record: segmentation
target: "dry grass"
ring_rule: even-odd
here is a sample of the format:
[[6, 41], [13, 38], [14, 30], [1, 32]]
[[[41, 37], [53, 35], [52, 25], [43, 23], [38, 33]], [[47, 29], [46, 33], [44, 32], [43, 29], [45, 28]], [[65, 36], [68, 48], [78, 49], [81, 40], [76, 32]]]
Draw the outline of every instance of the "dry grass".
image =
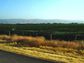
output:
[[84, 44], [83, 46], [84, 42], [83, 43], [79, 42], [75, 41], [77, 42], [73, 41], [63, 41], [55, 40], [53, 41], [46, 41], [46, 45], [48, 46], [55, 47], [59, 47], [68, 48], [72, 48], [79, 49], [84, 48]]
[[75, 41], [66, 41], [52, 40], [47, 40], [43, 37], [38, 37], [40, 36], [35, 37], [29, 36], [22, 36], [14, 35], [10, 36], [4, 35], [0, 35], [0, 40], [5, 40], [9, 42], [15, 42], [19, 43], [19, 46], [21, 44], [27, 46], [38, 46], [36, 47], [40, 46], [44, 46], [57, 47], [70, 48], [80, 49], [84, 49], [84, 41], [79, 41], [81, 42]]
[[[55, 61], [61, 61], [67, 63], [84, 63], [84, 41], [64, 41], [54, 40], [50, 40], [50, 41], [45, 39], [44, 37], [38, 37], [26, 36], [22, 36], [14, 35], [10, 36], [4, 35], [0, 35], [0, 43], [1, 41], [0, 49], [3, 50], [4, 50], [17, 53], [25, 55], [32, 56], [40, 58], [47, 59]], [[16, 47], [15, 45], [19, 45], [21, 47]], [[2, 42], [6, 42], [4, 43], [2, 45]], [[13, 46], [10, 46], [11, 45]]]
[[[46, 59], [46, 60], [54, 61], [55, 62], [55, 61], [64, 62], [64, 63], [83, 63], [84, 62], [84, 57], [83, 56], [75, 55], [74, 54], [69, 54], [65, 52], [65, 53], [62, 54], [58, 54], [58, 53], [61, 53], [63, 49], [60, 48], [59, 50], [61, 50], [61, 52], [60, 51], [58, 51], [58, 53], [56, 52], [56, 53], [52, 53], [49, 51], [49, 49], [46, 48], [50, 48], [50, 47], [45, 47], [45, 48], [44, 47], [37, 48], [37, 47], [13, 47], [5, 44], [0, 44], [0, 48], [1, 50], [10, 51], [11, 52], [19, 54], [26, 55], [26, 56], [32, 56], [32, 57], [41, 58], [41, 59]], [[73, 51], [72, 49], [71, 51]], [[52, 48], [52, 47], [51, 47]], [[43, 49], [44, 48], [44, 49]], [[65, 49], [66, 50], [66, 49]], [[68, 50], [68, 49], [67, 49]]]

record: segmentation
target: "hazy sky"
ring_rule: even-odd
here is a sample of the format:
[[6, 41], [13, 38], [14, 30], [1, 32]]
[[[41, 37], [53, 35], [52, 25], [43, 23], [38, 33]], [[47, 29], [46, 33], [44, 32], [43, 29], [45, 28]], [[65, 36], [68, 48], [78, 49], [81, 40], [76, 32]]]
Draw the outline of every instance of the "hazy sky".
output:
[[79, 20], [84, 20], [84, 0], [0, 0], [0, 19], [5, 19], [3, 18], [8, 19], [12, 19], [16, 18], [15, 19], [19, 18], [20, 20], [20, 18], [23, 19], [64, 19]]

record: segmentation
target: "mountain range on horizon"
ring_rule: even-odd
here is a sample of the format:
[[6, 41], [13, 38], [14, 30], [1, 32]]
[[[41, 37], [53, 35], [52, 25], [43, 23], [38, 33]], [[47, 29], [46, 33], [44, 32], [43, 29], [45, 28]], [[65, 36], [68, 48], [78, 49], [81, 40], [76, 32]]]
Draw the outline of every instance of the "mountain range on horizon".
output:
[[30, 23], [34, 24], [45, 23], [84, 23], [84, 21], [82, 20], [67, 20], [55, 19], [0, 19], [0, 24], [29, 24]]

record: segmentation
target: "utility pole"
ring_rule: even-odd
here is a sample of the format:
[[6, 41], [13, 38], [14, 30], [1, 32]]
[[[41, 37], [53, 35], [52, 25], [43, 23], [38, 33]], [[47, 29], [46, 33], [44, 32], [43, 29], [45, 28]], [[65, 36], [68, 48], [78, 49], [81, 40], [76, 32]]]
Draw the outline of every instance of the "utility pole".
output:
[[53, 38], [53, 33], [54, 32], [50, 31], [50, 40], [54, 39]]
[[9, 37], [11, 33], [10, 32], [9, 30], [8, 33]]
[[12, 28], [12, 32], [14, 35], [15, 28]]
[[50, 40], [52, 40], [52, 33], [50, 33]]
[[9, 29], [8, 33], [9, 37], [11, 33], [10, 28], [11, 28], [9, 24]]
[[75, 39], [76, 41], [79, 35], [78, 33], [75, 37]]

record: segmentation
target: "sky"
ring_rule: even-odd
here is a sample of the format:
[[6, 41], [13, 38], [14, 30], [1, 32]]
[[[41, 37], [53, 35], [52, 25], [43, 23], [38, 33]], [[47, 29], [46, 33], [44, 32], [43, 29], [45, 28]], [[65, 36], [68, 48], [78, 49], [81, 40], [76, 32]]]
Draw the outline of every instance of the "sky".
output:
[[84, 20], [84, 0], [0, 0], [0, 19], [57, 19], [72, 20]]

